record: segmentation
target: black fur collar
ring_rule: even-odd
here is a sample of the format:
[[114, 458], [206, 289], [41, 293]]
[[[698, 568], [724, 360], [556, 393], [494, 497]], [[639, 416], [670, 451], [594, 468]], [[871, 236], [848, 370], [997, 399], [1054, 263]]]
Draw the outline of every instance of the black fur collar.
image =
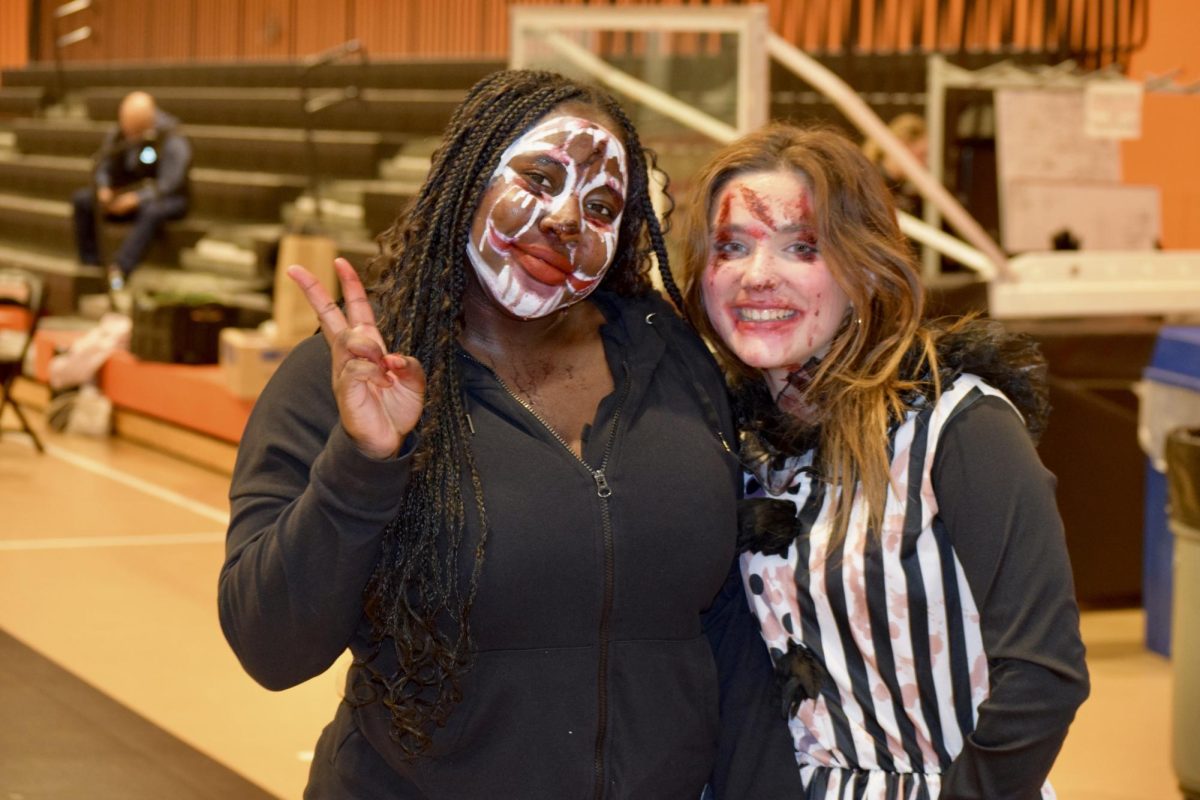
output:
[[[1011, 334], [997, 321], [985, 319], [973, 319], [954, 323], [938, 319], [925, 324], [934, 340], [938, 359], [940, 383], [945, 391], [963, 373], [974, 374], [1005, 394], [1023, 416], [1026, 426], [1035, 442], [1045, 430], [1049, 410], [1046, 363], [1036, 342], [1027, 334]], [[820, 439], [819, 425], [802, 423], [779, 409], [763, 380], [745, 381], [733, 391], [734, 409], [742, 442], [743, 464], [756, 473], [766, 463], [780, 464], [789, 456], [801, 455], [815, 449]], [[933, 400], [934, 384], [920, 349], [915, 346], [901, 364], [901, 374], [918, 381], [918, 387], [904, 398], [905, 407], [911, 408]]]

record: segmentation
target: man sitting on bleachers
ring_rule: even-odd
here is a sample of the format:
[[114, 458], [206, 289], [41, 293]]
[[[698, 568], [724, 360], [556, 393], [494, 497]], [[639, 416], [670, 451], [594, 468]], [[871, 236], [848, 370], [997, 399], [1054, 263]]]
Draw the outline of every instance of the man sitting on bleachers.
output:
[[83, 264], [101, 265], [101, 256], [97, 239], [97, 218], [101, 213], [109, 220], [132, 222], [132, 228], [108, 263], [108, 280], [111, 291], [123, 290], [128, 275], [141, 261], [155, 236], [165, 222], [185, 216], [188, 208], [188, 174], [191, 158], [191, 146], [186, 137], [177, 130], [178, 120], [157, 108], [154, 98], [146, 92], [136, 91], [126, 96], [120, 104], [117, 125], [107, 135], [95, 159], [93, 186], [77, 191], [73, 198], [75, 229], [79, 258]]

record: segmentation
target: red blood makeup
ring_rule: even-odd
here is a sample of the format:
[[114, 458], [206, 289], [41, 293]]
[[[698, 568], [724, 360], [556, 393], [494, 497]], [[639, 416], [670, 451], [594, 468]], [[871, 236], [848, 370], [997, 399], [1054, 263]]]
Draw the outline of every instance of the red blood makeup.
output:
[[702, 295], [709, 320], [727, 347], [747, 365], [764, 370], [777, 391], [784, 388], [789, 371], [826, 352], [850, 303], [821, 256], [809, 187], [801, 175], [785, 170], [741, 174], [728, 181], [709, 205], [713, 210], [707, 265], [702, 280]]

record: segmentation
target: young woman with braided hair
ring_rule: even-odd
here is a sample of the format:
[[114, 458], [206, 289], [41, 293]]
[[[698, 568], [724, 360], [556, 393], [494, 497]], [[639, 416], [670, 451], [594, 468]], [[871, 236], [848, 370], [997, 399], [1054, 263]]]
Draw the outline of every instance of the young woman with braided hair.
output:
[[480, 81], [454, 114], [421, 191], [383, 238], [379, 283], [369, 297], [349, 263], [336, 261], [345, 303], [340, 308], [307, 271], [290, 268], [321, 319], [321, 331], [292, 352], [258, 400], [241, 445], [231, 491], [232, 514], [220, 587], [220, 617], [226, 636], [247, 671], [267, 688], [284, 689], [325, 671], [348, 646], [354, 657], [338, 712], [318, 741], [306, 798], [698, 798], [707, 782], [719, 798], [786, 798], [799, 787], [790, 744], [734, 564], [738, 468], [728, 451], [732, 424], [719, 372], [697, 337], [650, 288], [651, 253], [676, 299], [647, 183], [653, 159], [612, 97], [551, 73], [507, 70]]
[[805, 789], [794, 798], [883, 800], [1054, 797], [1046, 778], [1088, 685], [1071, 572], [1050, 476], [1032, 446], [1047, 413], [1044, 363], [1032, 342], [977, 319], [940, 324], [922, 320], [923, 290], [885, 185], [858, 149], [838, 132], [776, 124], [732, 143], [714, 155], [694, 184], [684, 256], [686, 310], [714, 344], [732, 386], [747, 479], [739, 546], [747, 593], [775, 665]]

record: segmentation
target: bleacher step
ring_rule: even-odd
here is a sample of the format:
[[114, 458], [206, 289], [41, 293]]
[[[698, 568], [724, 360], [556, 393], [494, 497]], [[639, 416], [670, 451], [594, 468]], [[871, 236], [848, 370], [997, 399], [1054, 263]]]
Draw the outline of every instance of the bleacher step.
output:
[[[300, 195], [307, 183], [303, 176], [198, 168], [191, 169], [192, 213], [209, 218], [224, 218], [238, 221], [277, 220], [279, 205]], [[8, 157], [0, 158], [0, 183], [8, 191], [44, 199], [67, 200], [78, 189], [88, 186], [91, 180], [93, 162], [88, 158], [42, 155], [23, 155], [15, 158]]]
[[264, 274], [256, 253], [253, 249], [242, 247], [234, 243], [206, 236], [198, 242], [196, 246], [182, 251], [180, 266], [186, 271], [212, 274], [245, 279], [258, 279]]
[[41, 87], [22, 87], [0, 86], [0, 116], [13, 116], [35, 114], [42, 104], [45, 92]]
[[365, 228], [375, 236], [390, 227], [400, 212], [419, 191], [421, 187], [420, 181], [395, 181], [372, 181], [364, 187], [362, 200]]
[[485, 76], [505, 67], [504, 59], [461, 57], [425, 57], [405, 59], [381, 59], [372, 57], [367, 69], [356, 61], [325, 65], [321, 70], [306, 73], [304, 63], [293, 60], [147, 62], [143, 61], [67, 62], [58, 73], [53, 63], [33, 63], [18, 69], [4, 69], [0, 81], [4, 86], [54, 88], [60, 79], [68, 89], [92, 87], [128, 87], [160, 91], [157, 87], [200, 86], [249, 87], [298, 86], [303, 76], [314, 86], [341, 87], [358, 83], [381, 88], [406, 88], [449, 89], [469, 87]]
[[10, 242], [0, 242], [0, 266], [24, 269], [39, 275], [44, 283], [44, 304], [46, 313], [54, 315], [72, 315], [76, 313], [79, 298], [87, 293], [101, 291], [105, 284], [104, 270], [99, 267], [81, 265], [73, 258], [29, 249], [26, 242], [18, 240], [20, 245]]
[[[322, 129], [414, 133], [428, 135], [440, 134], [465, 94], [464, 90], [398, 89], [365, 89], [357, 99], [331, 106], [309, 117], [302, 108], [302, 90], [295, 88], [187, 88], [165, 87], [155, 93], [160, 108], [192, 124], [235, 124], [248, 126], [289, 127], [300, 129], [314, 121]], [[97, 88], [85, 90], [89, 117], [98, 120], [114, 119], [119, 105], [126, 93], [124, 89]]]
[[367, 235], [363, 217], [363, 209], [361, 204], [349, 203], [330, 198], [321, 197], [320, 202], [320, 214], [317, 213], [317, 202], [310, 195], [303, 195], [294, 202], [285, 206], [282, 215], [285, 225], [290, 229], [321, 229], [344, 235]]
[[[0, 240], [22, 241], [33, 248], [65, 255], [73, 253], [75, 249], [72, 207], [69, 202], [2, 193], [0, 197]], [[168, 222], [147, 253], [147, 260], [165, 263], [177, 263], [179, 250], [193, 245], [204, 233], [209, 224], [204, 220], [190, 215], [184, 219]], [[109, 224], [101, 225], [101, 251], [106, 254], [114, 252], [127, 232], [125, 224]]]
[[[366, 178], [375, 177], [379, 162], [406, 144], [408, 137], [395, 133], [317, 130], [313, 132], [311, 149], [303, 130], [272, 127], [256, 127], [193, 124], [189, 122], [183, 128], [192, 144], [194, 164], [198, 167], [294, 175], [303, 173], [314, 159], [322, 174]], [[91, 158], [100, 146], [112, 123], [87, 120], [51, 121], [39, 119], [17, 119], [11, 125], [18, 150], [29, 155], [52, 155]]]

